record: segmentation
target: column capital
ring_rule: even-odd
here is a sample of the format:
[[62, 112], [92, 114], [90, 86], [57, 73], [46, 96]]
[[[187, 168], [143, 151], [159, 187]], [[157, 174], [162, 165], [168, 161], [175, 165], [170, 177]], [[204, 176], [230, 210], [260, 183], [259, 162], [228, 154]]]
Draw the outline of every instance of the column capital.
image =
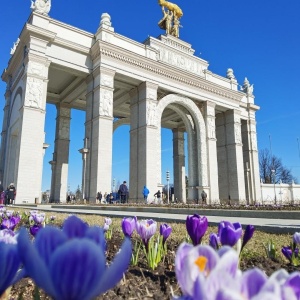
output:
[[139, 97], [139, 101], [148, 100], [157, 100], [157, 95], [158, 85], [150, 82], [142, 82], [138, 87]]

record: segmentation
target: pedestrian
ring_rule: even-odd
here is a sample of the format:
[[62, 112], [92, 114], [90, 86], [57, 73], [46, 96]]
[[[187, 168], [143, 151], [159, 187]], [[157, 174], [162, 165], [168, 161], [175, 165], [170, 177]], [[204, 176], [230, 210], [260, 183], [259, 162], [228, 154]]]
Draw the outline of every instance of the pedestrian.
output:
[[125, 203], [127, 202], [128, 188], [126, 184], [128, 182], [124, 181], [123, 180], [123, 184], [120, 185], [119, 189], [121, 196], [121, 203]]
[[14, 183], [11, 183], [8, 188], [7, 198], [8, 204], [9, 205], [10, 205], [14, 204], [16, 193], [16, 189], [14, 185]]
[[2, 204], [0, 205], [5, 204], [5, 197], [6, 199], [5, 191], [2, 191], [0, 194], [0, 204]]
[[202, 202], [204, 204], [206, 204], [207, 197], [207, 193], [203, 190], [201, 194]]
[[67, 203], [71, 203], [71, 196], [69, 194], [67, 197]]
[[161, 193], [159, 189], [154, 195], [154, 198], [156, 195], [157, 199], [157, 203], [160, 204], [161, 204]]
[[146, 184], [143, 189], [142, 195], [143, 193], [145, 203], [147, 204], [147, 199], [149, 194], [149, 190], [146, 186]]

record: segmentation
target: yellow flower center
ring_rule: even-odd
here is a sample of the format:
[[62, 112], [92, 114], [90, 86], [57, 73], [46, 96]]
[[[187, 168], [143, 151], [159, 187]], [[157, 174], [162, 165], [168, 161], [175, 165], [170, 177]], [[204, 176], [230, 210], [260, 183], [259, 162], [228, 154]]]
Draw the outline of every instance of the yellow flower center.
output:
[[199, 256], [195, 261], [194, 263], [197, 265], [201, 273], [202, 272], [204, 271], [208, 260], [207, 258], [203, 256]]

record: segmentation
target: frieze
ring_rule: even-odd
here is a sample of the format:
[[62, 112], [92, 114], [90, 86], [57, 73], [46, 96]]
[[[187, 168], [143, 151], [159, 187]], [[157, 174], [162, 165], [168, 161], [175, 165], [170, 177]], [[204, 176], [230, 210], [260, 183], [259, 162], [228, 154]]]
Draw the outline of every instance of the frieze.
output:
[[155, 67], [140, 61], [121, 54], [117, 53], [113, 51], [102, 48], [101, 48], [99, 54], [106, 55], [113, 58], [120, 60], [134, 66], [140, 67], [144, 69], [155, 73], [174, 80], [196, 87], [211, 93], [219, 95], [219, 96], [234, 100], [235, 101], [240, 101], [240, 97], [234, 96], [233, 94], [224, 92], [224, 91], [208, 85], [181, 77], [180, 77], [169, 72], [168, 73], [162, 69]]

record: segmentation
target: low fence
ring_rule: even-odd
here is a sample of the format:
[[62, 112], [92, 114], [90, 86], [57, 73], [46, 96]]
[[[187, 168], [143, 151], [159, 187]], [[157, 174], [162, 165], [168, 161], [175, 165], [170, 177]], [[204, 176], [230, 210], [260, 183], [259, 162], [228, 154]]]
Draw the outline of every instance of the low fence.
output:
[[267, 184], [261, 183], [261, 192], [260, 203], [263, 204], [271, 204], [286, 205], [290, 204], [299, 205], [300, 203], [300, 184], [285, 184], [281, 183], [277, 184]]

